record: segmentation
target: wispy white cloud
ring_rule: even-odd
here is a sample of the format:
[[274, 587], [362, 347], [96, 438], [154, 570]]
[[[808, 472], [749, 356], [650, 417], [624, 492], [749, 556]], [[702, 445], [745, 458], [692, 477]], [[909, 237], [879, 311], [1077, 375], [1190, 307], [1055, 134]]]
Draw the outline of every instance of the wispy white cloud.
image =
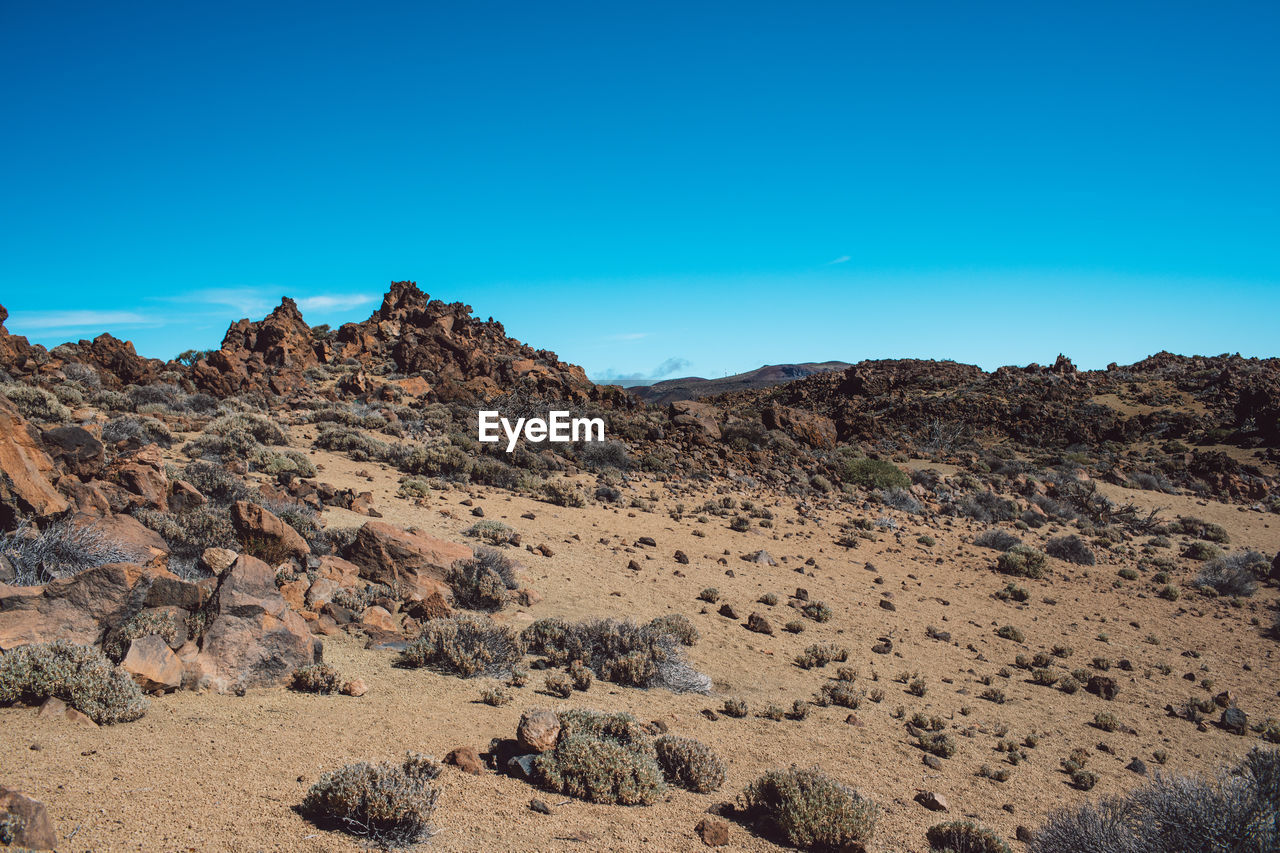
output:
[[842, 255], [826, 263], [826, 265], [836, 265], [846, 263], [851, 260], [851, 256], [847, 255]]
[[336, 294], [332, 295], [320, 295], [301, 298], [296, 301], [301, 311], [319, 311], [340, 310], [359, 307], [377, 301], [380, 297], [375, 294]]
[[[278, 289], [267, 287], [229, 287], [203, 289], [170, 297], [169, 301], [180, 303], [227, 307], [239, 315], [255, 319], [270, 313], [279, 303], [283, 295]], [[360, 307], [377, 301], [380, 297], [376, 294], [360, 293], [349, 294], [331, 293], [298, 297], [296, 301], [301, 311], [306, 312], [337, 311]]]
[[95, 310], [64, 310], [19, 312], [9, 316], [8, 325], [20, 334], [23, 330], [46, 332], [60, 330], [73, 330], [87, 328], [99, 328], [110, 326], [120, 328], [162, 325], [165, 321], [162, 316], [146, 315], [131, 311]]

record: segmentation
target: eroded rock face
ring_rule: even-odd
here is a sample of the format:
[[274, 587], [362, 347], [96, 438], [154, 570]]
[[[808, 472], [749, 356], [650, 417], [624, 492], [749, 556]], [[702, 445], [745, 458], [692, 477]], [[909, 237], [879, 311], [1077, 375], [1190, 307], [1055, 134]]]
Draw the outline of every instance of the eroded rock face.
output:
[[180, 687], [183, 681], [184, 667], [181, 661], [160, 636], [151, 635], [133, 640], [126, 655], [121, 664], [143, 691], [151, 693], [166, 692]]
[[265, 554], [275, 555], [282, 559], [289, 556], [303, 561], [311, 551], [306, 542], [295, 529], [261, 506], [247, 501], [237, 501], [231, 508], [231, 520], [241, 541]]
[[560, 734], [561, 726], [558, 716], [550, 709], [535, 708], [524, 711], [517, 727], [517, 739], [521, 747], [530, 752], [545, 752], [555, 747]]
[[713, 405], [689, 400], [673, 401], [668, 408], [668, 414], [673, 425], [687, 431], [695, 438], [711, 441], [718, 441], [722, 435], [719, 420], [720, 413]]
[[105, 449], [102, 443], [88, 431], [78, 426], [64, 426], [46, 430], [42, 435], [43, 445], [54, 462], [62, 465], [71, 474], [84, 480], [88, 480], [99, 475], [105, 466]]
[[123, 622], [140, 609], [151, 579], [162, 571], [131, 564], [118, 563], [92, 568], [69, 578], [53, 581], [42, 587], [0, 587], [0, 650], [8, 650], [22, 645], [65, 639], [78, 644], [91, 645], [99, 643], [109, 628]]
[[361, 527], [355, 539], [346, 549], [345, 557], [359, 567], [360, 577], [400, 589], [403, 597], [412, 600], [424, 599], [434, 592], [450, 594], [445, 578], [449, 569], [455, 561], [472, 557], [471, 548], [423, 534], [411, 533], [382, 522], [370, 521]]
[[274, 571], [265, 562], [242, 554], [222, 576], [205, 611], [207, 622], [197, 661], [197, 679], [218, 692], [244, 687], [284, 685], [296, 668], [320, 662], [322, 655], [321, 642], [312, 636], [305, 620], [290, 608], [276, 586]]
[[10, 530], [16, 527], [20, 518], [31, 516], [45, 518], [64, 512], [69, 506], [68, 502], [53, 486], [50, 479], [54, 471], [54, 463], [44, 450], [35, 432], [8, 399], [0, 395], [0, 530]]
[[0, 819], [9, 829], [8, 846], [33, 850], [54, 850], [57, 846], [57, 836], [52, 822], [47, 813], [44, 804], [16, 791], [0, 786]]

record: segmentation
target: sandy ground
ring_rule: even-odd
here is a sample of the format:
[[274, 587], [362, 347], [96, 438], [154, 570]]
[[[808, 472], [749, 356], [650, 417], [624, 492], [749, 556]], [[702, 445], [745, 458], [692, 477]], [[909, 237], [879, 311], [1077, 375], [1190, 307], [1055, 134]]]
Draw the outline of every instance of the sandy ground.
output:
[[[650, 481], [627, 488], [627, 496], [659, 494], [655, 510], [561, 507], [483, 489], [437, 491], [418, 507], [395, 497], [398, 477], [380, 466], [318, 452], [322, 480], [371, 490], [385, 520], [456, 540], [475, 519], [460, 501], [472, 496], [488, 518], [506, 521], [530, 544], [549, 544], [552, 558], [518, 551], [528, 583], [545, 597], [531, 608], [508, 608], [497, 617], [518, 628], [545, 616], [651, 618], [671, 611], [687, 614], [703, 633], [689, 658], [715, 681], [715, 696], [675, 695], [597, 683], [566, 701], [545, 695], [539, 671], [505, 708], [486, 707], [477, 698], [488, 682], [392, 668], [392, 652], [365, 649], [357, 637], [328, 638], [324, 656], [345, 674], [366, 679], [370, 693], [359, 699], [256, 690], [243, 697], [181, 693], [156, 698], [143, 720], [95, 730], [37, 718], [31, 707], [0, 709], [0, 780], [47, 803], [66, 850], [327, 851], [358, 849], [350, 837], [317, 829], [292, 810], [321, 773], [352, 761], [391, 759], [410, 749], [438, 756], [465, 744], [483, 750], [493, 737], [511, 737], [522, 709], [533, 706], [621, 709], [709, 743], [729, 764], [727, 784], [715, 795], [674, 790], [652, 807], [609, 807], [567, 800], [502, 775], [471, 777], [446, 767], [430, 850], [701, 850], [692, 828], [709, 805], [734, 797], [753, 777], [774, 766], [816, 765], [880, 804], [877, 850], [925, 851], [924, 830], [940, 820], [969, 816], [1012, 840], [1017, 825], [1037, 826], [1047, 812], [1141, 784], [1125, 764], [1163, 749], [1173, 772], [1208, 771], [1262, 743], [1168, 717], [1163, 707], [1228, 689], [1254, 721], [1275, 707], [1280, 674], [1276, 642], [1263, 637], [1251, 618], [1269, 625], [1276, 592], [1267, 588], [1239, 607], [1189, 594], [1175, 603], [1156, 598], [1149, 576], [1113, 587], [1118, 569], [1135, 561], [1099, 551], [1099, 565], [1083, 569], [1053, 560], [1049, 578], [1018, 581], [1032, 596], [1022, 605], [993, 598], [1009, 579], [990, 570], [996, 554], [968, 544], [983, 527], [957, 518], [928, 522], [889, 512], [902, 526], [850, 550], [834, 545], [844, 518], [887, 514], [849, 502], [800, 518], [793, 500], [735, 491], [775, 512], [774, 528], [733, 533], [724, 518], [672, 520], [666, 511], [680, 501], [692, 510], [713, 492], [675, 492]], [[813, 708], [807, 720], [774, 722], [754, 715], [762, 706], [812, 697], [836, 668], [801, 670], [792, 659], [815, 641], [847, 646], [861, 688], [884, 690], [883, 702], [864, 702], [851, 725], [845, 707]], [[1057, 643], [1074, 648], [1065, 669], [1088, 666], [1094, 656], [1132, 660], [1133, 672], [1110, 670], [1121, 686], [1116, 701], [1036, 686], [1022, 669], [1003, 679], [996, 671]], [[1112, 495], [1221, 523], [1232, 532], [1232, 548], [1280, 549], [1278, 517], [1187, 498], [1106, 488]], [[959, 745], [956, 755], [931, 771], [893, 710], [942, 716]], [[792, 636], [780, 627], [800, 615], [786, 604], [798, 586], [833, 607], [835, 618]], [[1076, 746], [1088, 750], [1100, 782], [1088, 793], [1070, 787], [1058, 764]], [[1003, 737], [1041, 736], [1027, 761], [1011, 768], [994, 747]], [[748, 719], [705, 719], [729, 695], [749, 701]], [[734, 824], [729, 850], [771, 850], [777, 847]], [[720, 616], [696, 596], [711, 585], [738, 611], [737, 621]], [[950, 814], [931, 813], [911, 800], [918, 790], [936, 791], [950, 801]], [[1089, 724], [1098, 711], [1111, 711], [1136, 733], [1106, 733]], [[772, 637], [746, 631], [743, 622], [753, 610], [765, 614], [778, 630]], [[1003, 706], [978, 698], [985, 675], [1008, 695]], [[917, 672], [929, 686], [925, 697], [910, 695], [897, 676]], [[983, 764], [1008, 767], [1013, 778], [1002, 784], [977, 775]], [[763, 548], [780, 561], [776, 568], [745, 562], [739, 557]], [[1009, 623], [1026, 633], [1022, 645], [995, 637], [994, 628]], [[356, 526], [365, 518], [329, 509], [329, 526]], [[551, 817], [532, 812], [527, 805], [535, 795], [554, 805]], [[1181, 559], [1173, 580], [1186, 587], [1195, 565]], [[926, 638], [928, 624], [952, 632], [950, 643]], [[892, 655], [870, 651], [881, 635], [894, 638]], [[1213, 681], [1210, 692], [1182, 678], [1187, 672]], [[1037, 542], [1064, 529], [1049, 527], [1023, 536]], [[754, 602], [767, 591], [781, 598], [775, 607]], [[635, 546], [640, 535], [654, 537], [657, 548]], [[937, 538], [930, 548], [915, 541], [924, 532]], [[677, 548], [689, 555], [688, 566], [674, 563]]]

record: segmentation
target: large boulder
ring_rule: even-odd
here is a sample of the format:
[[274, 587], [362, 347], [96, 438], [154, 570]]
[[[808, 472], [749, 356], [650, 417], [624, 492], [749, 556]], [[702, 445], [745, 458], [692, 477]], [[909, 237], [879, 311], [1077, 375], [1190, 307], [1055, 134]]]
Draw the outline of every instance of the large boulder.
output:
[[47, 430], [41, 436], [45, 448], [54, 461], [63, 465], [69, 473], [84, 480], [89, 480], [101, 473], [105, 465], [105, 449], [102, 443], [84, 428], [77, 426], [63, 426]]
[[57, 837], [52, 823], [43, 804], [16, 791], [0, 786], [0, 825], [6, 829], [5, 846], [30, 850], [54, 850], [57, 846]]
[[64, 512], [69, 506], [68, 502], [53, 486], [50, 479], [54, 466], [34, 431], [8, 399], [0, 394], [0, 530], [10, 530], [16, 526], [21, 516], [49, 517]]
[[151, 635], [133, 640], [130, 644], [128, 652], [121, 663], [122, 668], [129, 673], [142, 690], [153, 693], [173, 690], [181, 686], [183, 681], [184, 665], [161, 636]]
[[245, 501], [237, 501], [232, 506], [230, 516], [239, 538], [247, 549], [275, 562], [291, 557], [304, 561], [310, 553], [310, 549], [303, 537], [291, 526], [262, 506]]
[[159, 569], [124, 563], [116, 563], [89, 569], [71, 577], [53, 581], [42, 587], [0, 586], [0, 650], [9, 650], [18, 646], [64, 639], [78, 644], [91, 645], [99, 643], [108, 629], [125, 621], [141, 608], [153, 580], [158, 576], [171, 576]]
[[398, 589], [403, 597], [412, 600], [424, 599], [436, 591], [446, 595], [451, 592], [446, 582], [447, 573], [454, 562], [473, 557], [471, 549], [463, 545], [442, 540], [425, 534], [411, 533], [382, 522], [370, 521], [361, 527], [354, 540], [345, 551], [346, 558], [359, 567], [360, 577]]
[[712, 405], [689, 400], [673, 401], [669, 406], [668, 415], [673, 425], [686, 431], [696, 438], [704, 441], [719, 440], [722, 434], [719, 422], [719, 411]]
[[320, 662], [322, 654], [321, 642], [311, 636], [306, 620], [289, 608], [275, 583], [275, 573], [265, 562], [242, 554], [222, 576], [205, 611], [207, 623], [196, 662], [196, 678], [219, 692], [244, 687], [284, 685], [296, 668]]
[[766, 428], [784, 430], [799, 441], [814, 449], [826, 449], [835, 448], [837, 441], [837, 429], [834, 421], [824, 416], [798, 409], [774, 404], [762, 412], [763, 422]]

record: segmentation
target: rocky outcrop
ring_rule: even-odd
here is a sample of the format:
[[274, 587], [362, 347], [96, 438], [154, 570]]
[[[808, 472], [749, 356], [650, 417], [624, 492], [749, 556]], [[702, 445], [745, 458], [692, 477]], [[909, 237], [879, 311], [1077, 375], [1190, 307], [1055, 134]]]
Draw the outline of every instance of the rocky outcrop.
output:
[[278, 562], [288, 557], [304, 561], [310, 553], [310, 548], [302, 537], [294, 528], [260, 505], [244, 501], [236, 501], [231, 508], [230, 517], [238, 537], [248, 550], [261, 555], [273, 562]]
[[62, 639], [85, 645], [98, 645], [110, 629], [125, 622], [143, 608], [152, 582], [156, 577], [169, 574], [161, 569], [125, 563], [116, 563], [89, 569], [69, 578], [53, 581], [42, 587], [0, 586], [0, 650], [8, 650], [18, 646]]
[[711, 404], [686, 400], [679, 400], [668, 404], [668, 415], [673, 426], [684, 431], [696, 440], [706, 442], [719, 440], [722, 435], [719, 419], [722, 413]]
[[319, 662], [323, 656], [320, 640], [312, 636], [305, 620], [290, 608], [276, 586], [274, 571], [265, 562], [242, 554], [219, 579], [218, 584], [203, 612], [206, 625], [199, 652], [192, 670], [197, 683], [220, 692], [247, 687], [284, 685], [297, 668]]
[[50, 478], [54, 471], [53, 461], [43, 449], [38, 436], [8, 399], [0, 395], [0, 530], [12, 530], [23, 517], [45, 518], [62, 513], [69, 507], [69, 502], [51, 485]]
[[382, 522], [370, 521], [361, 527], [352, 543], [346, 548], [345, 557], [357, 566], [361, 577], [397, 589], [405, 600], [420, 600], [429, 597], [432, 593], [451, 594], [445, 578], [454, 562], [472, 557], [474, 553], [466, 546], [403, 530]]
[[54, 462], [62, 467], [70, 474], [86, 481], [98, 476], [105, 466], [105, 449], [102, 443], [91, 433], [79, 426], [63, 426], [44, 431], [41, 437], [44, 448]]

